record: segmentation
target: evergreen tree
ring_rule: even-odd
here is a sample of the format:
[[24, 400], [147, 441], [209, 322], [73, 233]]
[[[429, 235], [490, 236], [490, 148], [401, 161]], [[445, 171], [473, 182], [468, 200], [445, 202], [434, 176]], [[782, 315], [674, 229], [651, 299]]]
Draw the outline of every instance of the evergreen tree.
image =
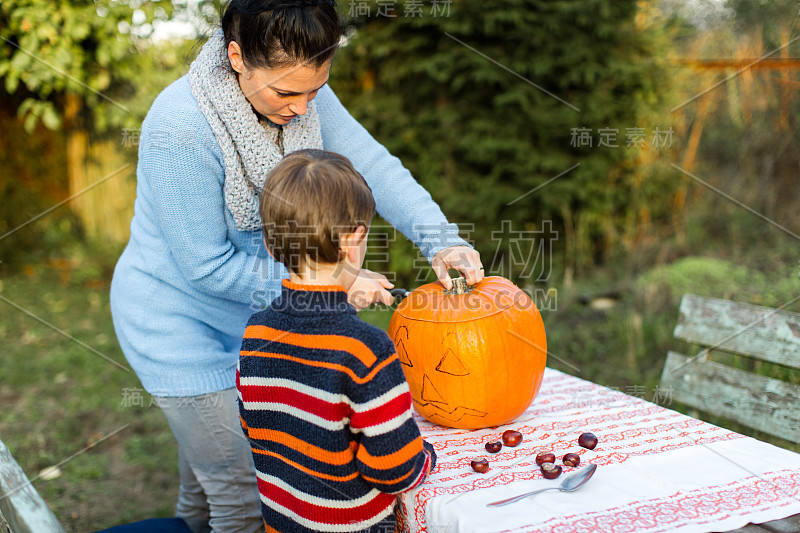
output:
[[[649, 178], [638, 164], [652, 145], [655, 124], [648, 123], [668, 82], [660, 60], [659, 36], [650, 19], [650, 3], [633, 0], [526, 0], [430, 2], [351, 2], [341, 8], [348, 11], [350, 38], [335, 60], [331, 84], [348, 109], [371, 133], [402, 161], [432, 194], [452, 221], [475, 225], [474, 237], [486, 263], [514, 265], [501, 257], [514, 251], [500, 246], [503, 220], [510, 231], [538, 231], [550, 219], [577, 263], [599, 261], [624, 231], [630, 232], [656, 195], [664, 206], [665, 183]], [[628, 135], [635, 127], [644, 130], [644, 148], [628, 147]], [[532, 265], [515, 264], [514, 271], [495, 272], [508, 277], [517, 276]]]

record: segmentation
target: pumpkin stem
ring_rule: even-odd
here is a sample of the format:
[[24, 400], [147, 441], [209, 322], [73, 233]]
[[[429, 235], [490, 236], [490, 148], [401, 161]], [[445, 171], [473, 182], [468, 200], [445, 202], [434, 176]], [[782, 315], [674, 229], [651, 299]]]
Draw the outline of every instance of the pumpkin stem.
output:
[[458, 276], [460, 277], [452, 278], [453, 286], [451, 293], [454, 294], [463, 294], [468, 292], [469, 288], [466, 281], [465, 277]]

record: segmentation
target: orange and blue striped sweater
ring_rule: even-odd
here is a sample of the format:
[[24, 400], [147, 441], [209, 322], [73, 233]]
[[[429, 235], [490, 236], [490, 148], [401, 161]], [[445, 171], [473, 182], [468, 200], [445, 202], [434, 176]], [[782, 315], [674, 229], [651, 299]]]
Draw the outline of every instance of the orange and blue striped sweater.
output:
[[386, 531], [394, 519], [395, 495], [421, 484], [430, 469], [436, 453], [422, 439], [412, 415], [410, 393], [394, 345], [385, 332], [360, 320], [343, 287], [302, 285], [284, 279], [281, 294], [264, 310], [252, 316], [245, 331], [237, 371], [241, 425], [253, 451], [264, 520], [268, 531], [291, 532], [323, 532]]

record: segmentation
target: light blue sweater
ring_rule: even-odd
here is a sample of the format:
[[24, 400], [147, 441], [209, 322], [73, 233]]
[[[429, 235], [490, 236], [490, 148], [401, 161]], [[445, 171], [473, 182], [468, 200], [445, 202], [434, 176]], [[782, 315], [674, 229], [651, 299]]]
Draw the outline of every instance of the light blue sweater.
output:
[[[167, 87], [155, 100], [141, 128], [139, 151], [137, 194], [129, 242], [117, 264], [111, 286], [111, 309], [116, 333], [125, 356], [149, 393], [158, 396], [193, 396], [234, 387], [236, 366], [245, 326], [252, 313], [281, 293], [281, 280], [289, 275], [284, 267], [270, 258], [263, 247], [261, 231], [238, 231], [223, 198], [224, 174], [223, 157], [210, 127], [190, 91], [187, 75]], [[429, 261], [442, 248], [467, 244], [412, 175], [347, 112], [327, 84], [315, 98], [321, 125], [324, 149], [346, 155], [365, 177], [373, 192], [379, 213], [417, 245]]]

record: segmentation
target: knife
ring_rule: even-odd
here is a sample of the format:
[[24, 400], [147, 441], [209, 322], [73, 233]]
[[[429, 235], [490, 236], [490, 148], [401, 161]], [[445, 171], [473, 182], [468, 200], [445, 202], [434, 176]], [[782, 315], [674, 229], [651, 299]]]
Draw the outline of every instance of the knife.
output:
[[394, 288], [389, 290], [390, 294], [395, 298], [404, 298], [412, 292], [408, 290], [403, 288]]

